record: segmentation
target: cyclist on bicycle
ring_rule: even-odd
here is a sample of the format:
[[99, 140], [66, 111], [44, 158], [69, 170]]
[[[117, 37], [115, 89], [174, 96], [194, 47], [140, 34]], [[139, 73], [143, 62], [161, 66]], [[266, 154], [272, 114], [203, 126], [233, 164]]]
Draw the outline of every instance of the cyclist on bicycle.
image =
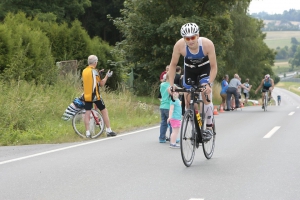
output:
[[[182, 38], [178, 40], [174, 46], [173, 50], [172, 57], [170, 64], [169, 74], [170, 86], [175, 90], [174, 84], [174, 80], [176, 69], [180, 56], [184, 56], [184, 67], [183, 86], [188, 89], [192, 86], [187, 84], [188, 77], [189, 78], [196, 83], [199, 76], [200, 78], [199, 84], [205, 85], [205, 89], [202, 93], [202, 98], [204, 102], [204, 108], [206, 113], [207, 121], [207, 126], [211, 131], [212, 125], [213, 112], [212, 95], [212, 84], [215, 79], [217, 72], [217, 63], [216, 59], [215, 48], [213, 42], [207, 38], [199, 36], [199, 28], [197, 24], [193, 23], [186, 23], [181, 28], [181, 34]], [[186, 105], [186, 108], [189, 108], [190, 96], [184, 93]], [[205, 95], [209, 95], [211, 101], [209, 102], [206, 100]]]
[[280, 105], [281, 101], [281, 96], [279, 95], [278, 94], [277, 99], [278, 105]]
[[88, 66], [84, 69], [82, 73], [83, 87], [84, 91], [83, 98], [85, 102], [85, 106], [84, 107], [86, 111], [85, 116], [86, 137], [90, 137], [89, 124], [91, 112], [92, 106], [93, 108], [93, 103], [95, 103], [97, 107], [101, 112], [103, 117], [104, 122], [106, 126], [106, 130], [107, 136], [116, 136], [117, 134], [111, 130], [109, 118], [107, 108], [106, 110], [104, 102], [100, 94], [100, 86], [104, 86], [107, 80], [112, 74], [112, 72], [108, 71], [105, 77], [101, 80], [98, 70], [96, 70], [96, 65], [97, 67], [98, 60], [97, 56], [91, 54], [88, 58], [88, 62], [89, 66]]
[[[257, 94], [257, 92], [261, 87], [262, 89], [262, 102], [264, 102], [265, 92], [267, 92], [268, 90], [269, 96], [268, 101], [270, 101], [271, 97], [271, 91], [272, 91], [274, 87], [274, 83], [273, 79], [271, 79], [269, 74], [266, 74], [264, 80], [263, 78], [260, 84], [256, 90], [255, 89], [255, 94]], [[264, 109], [264, 103], [262, 103], [262, 109]]]

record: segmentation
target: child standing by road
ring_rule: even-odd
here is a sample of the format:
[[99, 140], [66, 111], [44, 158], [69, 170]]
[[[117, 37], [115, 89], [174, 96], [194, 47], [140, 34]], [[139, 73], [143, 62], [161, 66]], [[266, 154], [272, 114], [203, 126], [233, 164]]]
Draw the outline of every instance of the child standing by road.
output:
[[[168, 89], [170, 86], [168, 73], [164, 74], [166, 75], [165, 82], [162, 82], [160, 85], [160, 92], [162, 97], [161, 99], [160, 106], [161, 118], [160, 131], [159, 142], [162, 143], [166, 143], [166, 134], [168, 127], [167, 119], [169, 118], [170, 101], [171, 101], [169, 96]], [[172, 131], [172, 128], [170, 128], [170, 135]]]
[[177, 137], [181, 124], [182, 110], [179, 98], [179, 93], [177, 92], [173, 92], [173, 99], [176, 101], [170, 101], [170, 104], [169, 117], [167, 121], [171, 124], [172, 129], [172, 133], [170, 139], [170, 148], [180, 148], [180, 145], [176, 144]]

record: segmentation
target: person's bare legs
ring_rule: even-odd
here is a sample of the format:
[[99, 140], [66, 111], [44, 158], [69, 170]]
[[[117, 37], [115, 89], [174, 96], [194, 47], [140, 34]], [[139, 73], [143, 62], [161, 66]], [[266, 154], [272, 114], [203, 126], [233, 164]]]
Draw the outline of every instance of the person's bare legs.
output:
[[[185, 110], [189, 109], [190, 105], [190, 101], [191, 95], [188, 93], [184, 93], [185, 103]], [[194, 109], [197, 110], [199, 109], [198, 106], [198, 104], [194, 103]], [[201, 109], [202, 107], [200, 102], [200, 104], [200, 113], [201, 113]]]
[[101, 111], [104, 122], [106, 126], [106, 128], [110, 128], [110, 122], [108, 114], [108, 110], [106, 108], [102, 110]]
[[266, 93], [262, 92], [262, 105], [265, 106], [264, 104], [265, 94]]
[[179, 131], [180, 128], [178, 127], [174, 128], [176, 127], [172, 127], [172, 132], [170, 140], [171, 145], [172, 144], [176, 144], [176, 142]]
[[231, 109], [232, 109], [236, 107], [235, 103], [235, 99], [234, 95], [232, 95], [231, 100]]
[[202, 99], [204, 102], [204, 111], [206, 119], [206, 125], [210, 125], [206, 127], [211, 129], [213, 116], [213, 109], [214, 111], [212, 100], [212, 93], [208, 95], [208, 97], [210, 100], [210, 102], [207, 101], [204, 93], [202, 93]]
[[84, 117], [84, 121], [86, 130], [86, 137], [90, 137], [91, 136], [89, 128], [91, 127], [89, 126], [90, 120], [91, 110], [86, 110]]

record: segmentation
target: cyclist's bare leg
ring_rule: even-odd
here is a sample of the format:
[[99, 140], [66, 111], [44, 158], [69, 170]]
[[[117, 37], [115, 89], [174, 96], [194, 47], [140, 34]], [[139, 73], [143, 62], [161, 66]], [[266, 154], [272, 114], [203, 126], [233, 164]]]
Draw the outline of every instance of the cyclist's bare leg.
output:
[[264, 102], [265, 94], [266, 93], [262, 92], [262, 105], [264, 105]]
[[110, 127], [110, 122], [108, 114], [108, 110], [106, 108], [102, 110], [101, 109], [101, 113], [106, 127], [107, 128], [109, 129]]
[[89, 131], [89, 124], [90, 120], [91, 110], [86, 110], [84, 118], [85, 125], [86, 131]]
[[[190, 103], [190, 94], [188, 93], [184, 93], [185, 103], [185, 108], [186, 110], [189, 109]], [[195, 110], [199, 110], [199, 114], [200, 113], [202, 112], [201, 108], [202, 110], [202, 106], [200, 102], [200, 111], [197, 103], [194, 103], [194, 108]]]
[[207, 101], [204, 93], [202, 93], [202, 99], [204, 102], [204, 111], [206, 119], [206, 127], [208, 128], [212, 128], [213, 110], [212, 95], [208, 95], [208, 97], [210, 100], [210, 102]]

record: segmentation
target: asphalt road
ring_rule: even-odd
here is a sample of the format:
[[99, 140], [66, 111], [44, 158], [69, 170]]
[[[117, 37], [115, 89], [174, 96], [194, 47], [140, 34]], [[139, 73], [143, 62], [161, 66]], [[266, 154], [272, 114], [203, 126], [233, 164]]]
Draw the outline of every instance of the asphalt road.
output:
[[242, 110], [225, 112], [215, 116], [217, 132], [215, 152], [211, 160], [205, 159], [201, 148], [197, 149], [195, 159], [191, 167], [184, 167], [179, 149], [170, 149], [168, 143], [162, 144], [158, 143], [159, 130], [158, 126], [143, 130], [122, 134], [117, 137], [97, 140], [87, 140], [80, 143], [0, 147], [0, 200], [7, 200], [80, 200], [84, 199], [95, 200], [213, 200], [242, 200], [246, 199], [263, 200], [292, 200], [299, 199], [300, 189], [300, 144], [300, 130], [299, 126], [300, 112], [300, 97], [282, 89], [277, 88], [272, 92], [275, 100], [278, 93], [282, 95], [282, 101], [280, 106], [269, 106], [267, 112], [263, 111], [260, 106], [252, 106], [246, 107]]

